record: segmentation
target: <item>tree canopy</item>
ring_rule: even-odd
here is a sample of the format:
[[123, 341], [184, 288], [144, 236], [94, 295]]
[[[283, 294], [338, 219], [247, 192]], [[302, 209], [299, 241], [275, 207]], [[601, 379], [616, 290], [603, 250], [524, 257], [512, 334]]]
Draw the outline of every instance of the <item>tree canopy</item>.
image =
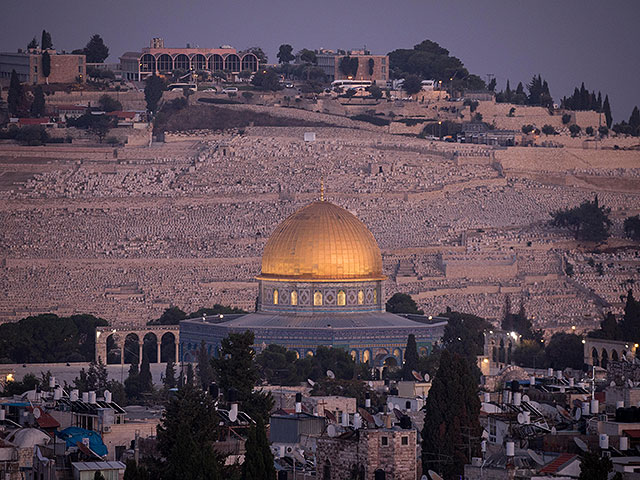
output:
[[386, 303], [386, 311], [392, 313], [416, 314], [420, 315], [425, 314], [423, 310], [418, 309], [417, 305], [410, 295], [405, 293], [398, 292], [393, 295]]
[[460, 355], [444, 351], [424, 408], [425, 414], [424, 427], [422, 431], [422, 457], [423, 471], [432, 470], [441, 473], [445, 480], [457, 478], [463, 474], [463, 465], [470, 462], [470, 457], [478, 453], [482, 430], [479, 421], [480, 403], [477, 393], [477, 384], [468, 361]]
[[274, 458], [269, 445], [263, 420], [259, 417], [256, 421], [256, 424], [250, 426], [245, 446], [245, 459], [242, 466], [242, 480], [276, 480], [276, 472], [274, 464]]
[[219, 385], [226, 397], [232, 388], [236, 390], [240, 401], [248, 399], [258, 379], [258, 372], [254, 362], [255, 353], [252, 347], [254, 342], [254, 333], [248, 330], [243, 333], [231, 333], [222, 340], [218, 357], [213, 358], [212, 362]]
[[269, 68], [264, 70], [258, 71], [253, 77], [251, 81], [252, 85], [259, 89], [264, 90], [274, 91], [281, 90], [282, 86], [280, 83], [280, 78], [277, 72], [273, 68]]
[[7, 100], [9, 113], [12, 115], [17, 115], [19, 110], [20, 105], [23, 100], [24, 93], [22, 87], [15, 69], [11, 73], [9, 90]]
[[95, 330], [97, 326], [105, 326], [109, 324], [105, 320], [89, 315], [75, 315], [68, 317], [59, 317], [53, 314], [43, 314], [36, 316], [31, 316], [14, 323], [5, 323], [0, 326], [0, 359], [14, 363], [40, 363], [89, 361], [94, 358], [95, 350]]
[[545, 354], [547, 365], [555, 369], [573, 368], [578, 370], [582, 369], [584, 362], [584, 350], [582, 342], [582, 337], [578, 335], [559, 332], [552, 336], [545, 349]]
[[355, 77], [358, 70], [359, 60], [357, 57], [343, 56], [339, 61], [339, 70], [347, 77]]
[[150, 112], [156, 112], [158, 107], [158, 103], [162, 97], [164, 89], [164, 83], [162, 79], [154, 74], [146, 80], [144, 92], [147, 109]]
[[484, 350], [484, 331], [490, 329], [491, 325], [484, 318], [469, 314], [448, 310], [446, 313], [440, 314], [448, 319], [448, 323], [446, 327], [442, 340], [443, 347], [449, 351], [465, 357], [474, 364], [477, 355], [481, 355]]
[[421, 80], [419, 76], [412, 74], [410, 74], [405, 77], [402, 87], [407, 93], [407, 94], [411, 95], [419, 93], [422, 89], [422, 85]]
[[573, 208], [555, 211], [551, 215], [553, 219], [551, 223], [555, 226], [568, 229], [573, 233], [576, 240], [599, 242], [605, 241], [609, 236], [609, 229], [612, 223], [609, 217], [611, 209], [599, 205], [597, 194], [593, 201], [586, 200], [578, 206]]
[[109, 55], [109, 48], [105, 45], [103, 40], [99, 34], [94, 34], [84, 48], [83, 52], [86, 56], [86, 63], [103, 63]]
[[41, 49], [43, 50], [52, 49], [53, 47], [52, 41], [51, 34], [45, 30], [42, 31], [41, 42]]
[[624, 220], [624, 230], [626, 235], [632, 239], [636, 241], [640, 241], [640, 215], [637, 215], [628, 217]]
[[633, 295], [633, 291], [629, 290], [627, 294], [623, 318], [620, 324], [622, 339], [637, 343], [640, 342], [640, 301], [636, 300]]
[[293, 47], [289, 44], [281, 44], [277, 56], [279, 63], [283, 64], [287, 64], [295, 59], [295, 57], [292, 52], [293, 52]]

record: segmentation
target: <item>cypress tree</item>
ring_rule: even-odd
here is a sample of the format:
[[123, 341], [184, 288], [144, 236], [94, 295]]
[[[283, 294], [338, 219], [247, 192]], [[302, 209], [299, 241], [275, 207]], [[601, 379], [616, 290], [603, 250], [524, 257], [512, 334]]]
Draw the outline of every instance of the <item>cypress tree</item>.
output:
[[167, 389], [176, 388], [175, 368], [175, 364], [173, 361], [169, 360], [167, 363], [164, 376], [164, 385]]
[[471, 462], [469, 457], [477, 455], [482, 428], [478, 420], [480, 402], [477, 393], [477, 384], [473, 376], [469, 362], [462, 357], [444, 350], [441, 359], [440, 366], [435, 376], [425, 406], [425, 420], [422, 432], [422, 457], [423, 471], [430, 469], [440, 472], [446, 480], [461, 477], [463, 473], [463, 464]]
[[640, 302], [634, 299], [633, 292], [630, 288], [628, 292], [624, 312], [624, 316], [620, 324], [620, 329], [622, 334], [622, 338], [627, 341], [636, 342], [640, 342]]
[[46, 79], [47, 84], [50, 83], [48, 79], [50, 75], [51, 71], [51, 59], [49, 54], [46, 50], [42, 55], [42, 73]]
[[18, 78], [18, 76], [15, 70], [12, 70], [9, 87], [7, 100], [8, 102], [8, 107], [10, 114], [15, 115], [18, 113], [18, 109], [20, 104], [22, 100], [23, 94], [22, 86]]
[[637, 136], [639, 135], [640, 131], [640, 112], [637, 106], [635, 106], [630, 116], [629, 121], [629, 126], [631, 127], [632, 131], [632, 135]]
[[43, 50], [52, 49], [53, 47], [52, 41], [50, 33], [45, 30], [43, 30], [41, 40], [41, 49]]
[[44, 114], [45, 106], [45, 99], [43, 90], [41, 85], [37, 85], [34, 91], [34, 99], [31, 105], [30, 110], [32, 116], [36, 117], [40, 117]]
[[153, 389], [153, 383], [152, 376], [150, 370], [150, 364], [149, 359], [147, 353], [143, 354], [143, 358], [139, 373], [138, 378], [139, 389], [140, 393], [147, 392], [151, 392]]
[[412, 371], [417, 369], [419, 359], [418, 355], [417, 346], [414, 334], [410, 334], [408, 337], [407, 345], [405, 350], [404, 361], [402, 376], [404, 380], [414, 380], [412, 373]]
[[137, 363], [132, 363], [129, 370], [128, 375], [124, 382], [125, 389], [126, 395], [128, 399], [138, 399], [140, 391], [139, 386], [139, 372]]
[[209, 385], [213, 380], [213, 369], [211, 363], [211, 358], [206, 348], [205, 342], [203, 340], [196, 354], [197, 363], [196, 367], [196, 371], [200, 385], [203, 390], [207, 389]]
[[607, 128], [611, 128], [612, 122], [612, 117], [611, 110], [609, 102], [608, 95], [606, 95], [605, 98], [602, 109], [605, 116]]
[[273, 455], [270, 449], [267, 437], [264, 423], [261, 417], [258, 417], [255, 426], [250, 427], [245, 445], [245, 459], [242, 469], [242, 480], [276, 480], [276, 474]]
[[193, 366], [190, 362], [187, 366], [186, 379], [186, 385], [189, 386], [193, 386], [194, 384], [194, 373]]

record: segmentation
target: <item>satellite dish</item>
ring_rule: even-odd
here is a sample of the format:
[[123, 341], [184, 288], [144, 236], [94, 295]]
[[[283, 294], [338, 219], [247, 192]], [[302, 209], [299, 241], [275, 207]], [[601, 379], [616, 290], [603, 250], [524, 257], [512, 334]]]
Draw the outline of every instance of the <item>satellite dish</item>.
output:
[[587, 445], [582, 439], [575, 437], [573, 437], [573, 439], [576, 445], [584, 452], [588, 452], [589, 450]]
[[392, 402], [388, 402], [387, 406], [388, 412], [389, 412], [393, 411], [394, 407], [394, 404]]
[[574, 413], [574, 419], [577, 421], [581, 420], [582, 412], [581, 408], [576, 408], [575, 412]]
[[427, 476], [426, 475], [422, 475], [420, 480], [429, 480]]
[[525, 417], [526, 416], [522, 413], [519, 413], [517, 416], [517, 420], [519, 424], [524, 424], [526, 420]]
[[530, 457], [539, 465], [544, 465], [544, 461], [542, 457], [537, 453], [530, 449], [528, 449], [527, 452]]
[[424, 377], [424, 381], [428, 383], [430, 380], [430, 375], [427, 373], [425, 373]]
[[398, 421], [401, 420], [404, 415], [398, 408], [394, 408], [393, 411]]
[[429, 477], [433, 480], [443, 480], [443, 478], [437, 473], [431, 470], [428, 470]]
[[325, 375], [331, 379], [335, 379], [335, 373], [331, 370], [327, 370]]
[[374, 384], [373, 385], [373, 381], [369, 381], [368, 384], [369, 388], [373, 388]]
[[612, 380], [610, 383], [610, 387], [615, 387], [616, 385], [615, 381]]
[[312, 387], [316, 386], [315, 385], [315, 382], [313, 380], [309, 379], [307, 379], [308, 384]]
[[381, 419], [379, 415], [375, 415], [377, 416], [373, 416], [375, 426], [378, 427], [378, 428], [383, 426], [384, 424], [383, 420]]
[[415, 380], [416, 379], [418, 381], [422, 381], [423, 379], [423, 378], [416, 370], [412, 370], [412, 372], [411, 372]]
[[360, 407], [359, 406], [358, 411], [361, 416], [367, 423], [368, 424], [374, 424], [376, 423], [373, 416], [365, 409]]
[[335, 425], [331, 424], [327, 426], [327, 433], [329, 437], [335, 437], [337, 434], [337, 430]]
[[530, 398], [527, 394], [523, 395], [521, 400], [525, 402], [530, 402]]
[[35, 419], [41, 418], [40, 417], [42, 413], [39, 407], [35, 407], [33, 410], [33, 415]]

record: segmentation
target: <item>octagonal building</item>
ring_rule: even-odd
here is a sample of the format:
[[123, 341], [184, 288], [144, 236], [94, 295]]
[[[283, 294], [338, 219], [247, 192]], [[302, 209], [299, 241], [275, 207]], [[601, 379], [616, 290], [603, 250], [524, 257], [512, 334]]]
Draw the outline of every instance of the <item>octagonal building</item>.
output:
[[182, 361], [195, 361], [195, 352], [203, 339], [212, 355], [216, 355], [221, 340], [231, 332], [253, 331], [255, 336], [254, 347], [258, 352], [270, 344], [278, 344], [295, 351], [299, 356], [313, 355], [319, 345], [346, 349], [356, 361], [370, 363], [375, 366], [402, 364], [408, 335], [414, 333], [419, 350], [425, 353], [442, 337], [447, 319], [410, 315], [397, 315], [386, 312], [383, 283], [386, 278], [382, 270], [382, 256], [376, 240], [365, 224], [348, 211], [332, 203], [321, 200], [307, 205], [284, 220], [275, 230], [267, 242], [263, 253], [261, 274], [256, 277], [259, 283], [258, 290], [257, 312], [251, 314], [227, 316], [221, 324], [218, 318], [198, 318], [183, 320], [180, 325], [180, 356]]

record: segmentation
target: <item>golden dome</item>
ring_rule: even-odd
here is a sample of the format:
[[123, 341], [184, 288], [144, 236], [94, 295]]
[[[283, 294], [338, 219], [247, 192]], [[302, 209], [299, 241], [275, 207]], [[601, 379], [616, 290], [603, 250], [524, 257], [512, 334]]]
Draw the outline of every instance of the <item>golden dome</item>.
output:
[[265, 247], [262, 259], [262, 272], [258, 279], [306, 281], [344, 281], [381, 280], [385, 278], [382, 273], [382, 257], [375, 238], [365, 225], [347, 210], [325, 201], [315, 201], [290, 216], [279, 225], [269, 239]]

